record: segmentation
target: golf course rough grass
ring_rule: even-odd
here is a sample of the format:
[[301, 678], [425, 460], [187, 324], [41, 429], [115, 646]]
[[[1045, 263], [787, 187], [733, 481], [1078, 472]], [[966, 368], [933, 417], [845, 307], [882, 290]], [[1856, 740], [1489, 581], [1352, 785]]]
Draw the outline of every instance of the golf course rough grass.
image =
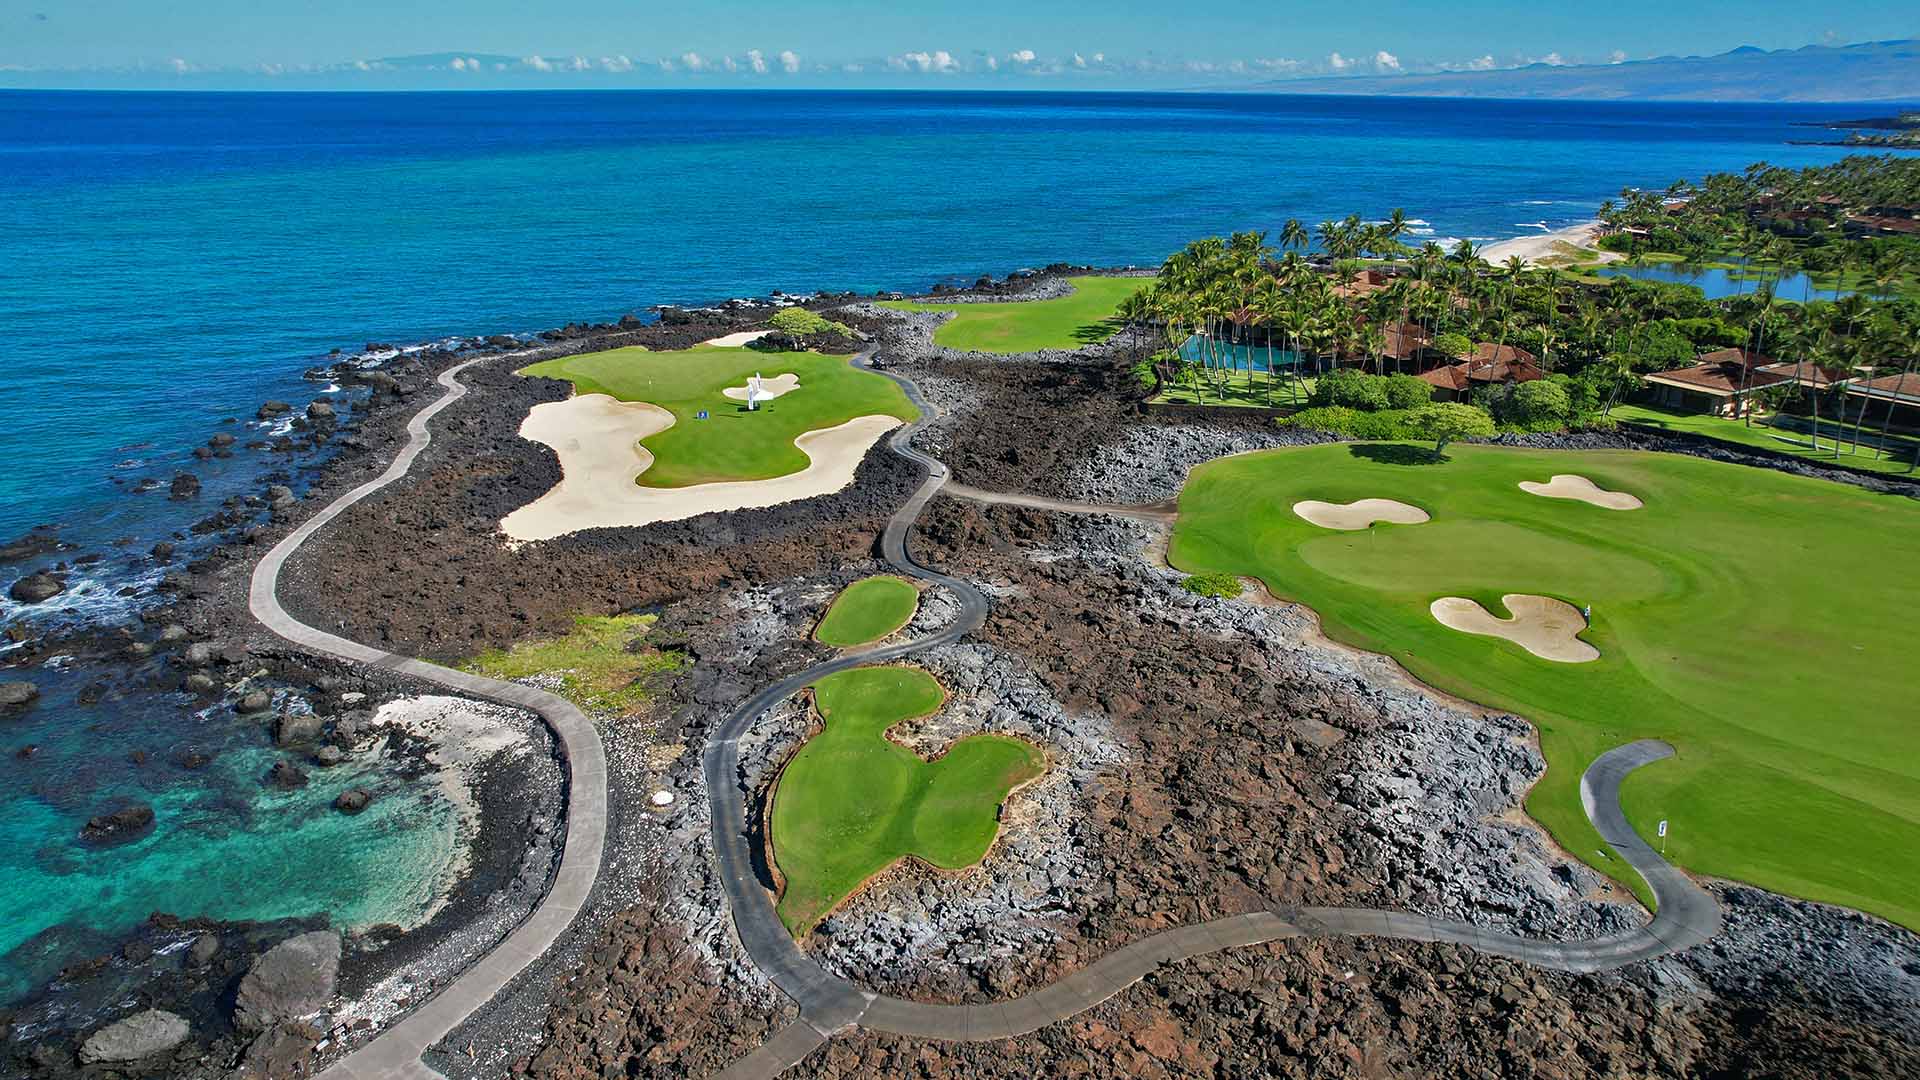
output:
[[[889, 415], [911, 423], [919, 414], [898, 384], [883, 376], [851, 367], [846, 357], [806, 352], [766, 353], [747, 349], [704, 345], [681, 351], [655, 352], [635, 347], [557, 358], [528, 366], [520, 374], [570, 381], [578, 394], [603, 393], [622, 401], [653, 403], [673, 413], [674, 426], [640, 441], [656, 460], [636, 481], [645, 487], [674, 488], [712, 482], [767, 479], [802, 471], [809, 460], [793, 441], [806, 432], [834, 427], [862, 416]], [[770, 379], [786, 373], [797, 376], [799, 387], [749, 412], [745, 403], [727, 398], [724, 389], [741, 385], [756, 372]]]
[[506, 650], [489, 650], [463, 666], [467, 670], [496, 679], [511, 680], [537, 675], [559, 675], [561, 695], [582, 708], [597, 712], [625, 714], [650, 701], [653, 677], [680, 669], [685, 657], [645, 647], [645, 640], [657, 617], [652, 615], [576, 616], [572, 630], [564, 636], [523, 641]]
[[986, 733], [962, 738], [931, 762], [884, 736], [897, 723], [937, 711], [944, 699], [944, 688], [926, 671], [904, 666], [871, 666], [829, 675], [814, 685], [814, 704], [824, 725], [787, 764], [777, 783], [771, 817], [772, 855], [783, 880], [777, 911], [790, 931], [799, 937], [870, 879], [901, 858], [915, 857], [941, 869], [961, 869], [983, 859], [998, 831], [998, 810], [1011, 791], [1044, 771], [1044, 754], [1024, 740]]
[[945, 304], [914, 301], [882, 301], [879, 306], [896, 310], [923, 312], [952, 312], [954, 317], [936, 329], [934, 344], [958, 350], [1008, 354], [1050, 349], [1073, 349], [1106, 340], [1121, 328], [1115, 315], [1123, 301], [1149, 283], [1147, 279], [1095, 276], [1068, 278], [1075, 291], [1065, 296], [1045, 300]]
[[[1454, 444], [1439, 463], [1426, 451], [1394, 444], [1331, 444], [1218, 459], [1194, 470], [1183, 493], [1169, 557], [1179, 569], [1257, 575], [1276, 594], [1315, 608], [1329, 637], [1399, 659], [1414, 675], [1441, 690], [1526, 717], [1538, 728], [1550, 770], [1528, 797], [1527, 808], [1568, 850], [1650, 899], [1642, 881], [1605, 848], [1583, 812], [1577, 784], [1585, 766], [1610, 747], [1647, 736], [1672, 742], [1678, 757], [1635, 771], [1623, 785], [1622, 802], [1635, 829], [1657, 847], [1656, 823], [1669, 820], [1668, 857], [1691, 870], [1867, 911], [1920, 929], [1920, 697], [1912, 630], [1920, 599], [1920, 503], [1856, 487], [1690, 457], [1622, 451], [1564, 452]], [[1504, 593], [1536, 593], [1592, 608], [1592, 625], [1580, 635], [1601, 652], [1591, 663], [1541, 661], [1510, 642], [1446, 629], [1427, 610], [1439, 596], [1468, 597], [1495, 612]], [[1429, 524], [1330, 534], [1298, 518], [1290, 508], [1303, 498], [1342, 502], [1363, 496], [1398, 498], [1433, 510]], [[1605, 489], [1635, 493], [1646, 508], [1627, 513], [1526, 494], [1517, 483], [1557, 472], [1583, 474]]]
[[855, 582], [846, 587], [833, 602], [815, 630], [815, 640], [839, 648], [848, 648], [875, 642], [896, 632], [911, 620], [918, 606], [919, 590], [911, 581], [892, 575], [879, 575]]

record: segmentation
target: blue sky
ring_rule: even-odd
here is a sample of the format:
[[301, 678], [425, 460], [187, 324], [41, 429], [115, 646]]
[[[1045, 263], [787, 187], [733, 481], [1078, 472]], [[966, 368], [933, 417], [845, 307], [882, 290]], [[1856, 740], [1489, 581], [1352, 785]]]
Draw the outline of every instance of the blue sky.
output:
[[1175, 4], [1134, 0], [983, 0], [937, 5], [897, 0], [703, 0], [667, 4], [626, 0], [267, 0], [0, 0], [0, 81], [12, 85], [516, 86], [794, 85], [1123, 87], [1244, 83], [1274, 78], [1506, 67], [1533, 62], [1599, 63], [1667, 54], [1714, 53], [1742, 45], [1781, 48], [1920, 35], [1920, 10], [1910, 1], [1618, 0], [1576, 4], [1561, 0], [1382, 0], [1333, 4], [1314, 0], [1191, 0]]

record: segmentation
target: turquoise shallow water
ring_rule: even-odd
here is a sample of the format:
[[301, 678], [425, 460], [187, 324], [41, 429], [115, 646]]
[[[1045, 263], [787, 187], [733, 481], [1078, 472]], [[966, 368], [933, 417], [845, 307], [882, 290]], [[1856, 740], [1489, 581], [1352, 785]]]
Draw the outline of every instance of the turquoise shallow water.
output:
[[[1786, 146], [1794, 121], [1848, 116], [1859, 108], [1408, 101], [1246, 95], [909, 93], [139, 94], [0, 92], [0, 334], [11, 354], [0, 391], [0, 538], [47, 520], [88, 549], [125, 536], [135, 550], [203, 515], [224, 492], [255, 482], [248, 465], [195, 465], [185, 451], [270, 396], [302, 402], [316, 390], [299, 373], [335, 347], [536, 329], [668, 303], [697, 303], [774, 290], [913, 288], [1056, 261], [1151, 264], [1196, 235], [1403, 209], [1420, 223], [1409, 240], [1491, 239], [1582, 220], [1618, 190], [1766, 160], [1792, 165], [1837, 160], [1838, 148]], [[221, 714], [200, 719], [172, 696], [134, 688], [91, 707], [74, 700], [88, 674], [35, 671], [47, 697], [23, 718], [0, 719], [0, 950], [31, 943], [0, 968], [0, 996], [14, 992], [36, 970], [34, 936], [119, 932], [154, 910], [257, 918], [330, 912], [341, 922], [401, 920], [418, 911], [449, 858], [451, 811], [418, 783], [370, 775], [391, 797], [356, 819], [326, 810], [340, 773], [290, 797], [266, 793], [258, 781], [272, 757], [259, 726]], [[162, 815], [155, 835], [125, 849], [86, 851], [73, 838], [84, 819], [114, 798], [150, 800]], [[199, 504], [120, 495], [111, 479], [164, 478], [183, 467], [209, 479]], [[170, 763], [188, 742], [216, 752], [214, 766], [192, 773]], [[93, 616], [124, 614], [104, 592]], [[0, 600], [0, 622], [21, 616]]]

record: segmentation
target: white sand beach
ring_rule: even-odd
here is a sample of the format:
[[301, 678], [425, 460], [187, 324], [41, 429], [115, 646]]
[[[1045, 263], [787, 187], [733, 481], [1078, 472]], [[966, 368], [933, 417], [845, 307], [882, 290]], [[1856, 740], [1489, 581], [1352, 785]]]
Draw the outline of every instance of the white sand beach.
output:
[[590, 528], [641, 526], [717, 512], [766, 507], [837, 492], [849, 485], [867, 450], [902, 421], [885, 415], [860, 416], [843, 424], [802, 434], [794, 443], [809, 458], [809, 466], [797, 472], [764, 480], [718, 482], [679, 488], [647, 488], [634, 482], [653, 463], [653, 457], [638, 441], [674, 425], [673, 414], [649, 403], [619, 401], [604, 394], [588, 394], [534, 406], [520, 428], [521, 436], [554, 448], [563, 469], [562, 481], [538, 499], [504, 517], [500, 527], [514, 541], [538, 541]]
[[[1491, 264], [1500, 264], [1516, 254], [1529, 266], [1540, 266], [1543, 260], [1556, 255], [1563, 256], [1570, 254], [1568, 248], [1593, 248], [1601, 226], [1597, 221], [1579, 224], [1535, 235], [1527, 235], [1493, 243], [1481, 249], [1481, 258]], [[1601, 251], [1596, 260], [1600, 262], [1612, 262], [1623, 258], [1618, 253]]]

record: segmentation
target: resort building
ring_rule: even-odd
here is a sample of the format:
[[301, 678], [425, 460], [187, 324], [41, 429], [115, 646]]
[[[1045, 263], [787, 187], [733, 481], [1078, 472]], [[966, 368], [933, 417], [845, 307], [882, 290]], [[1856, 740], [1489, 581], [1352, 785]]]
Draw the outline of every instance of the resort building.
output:
[[1694, 366], [1649, 374], [1644, 377], [1652, 392], [1651, 401], [1658, 406], [1685, 411], [1704, 412], [1727, 417], [1740, 417], [1752, 410], [1753, 395], [1758, 390], [1794, 381], [1793, 375], [1778, 373], [1779, 364], [1772, 358], [1745, 349], [1731, 348], [1704, 354]]
[[1475, 353], [1468, 359], [1435, 368], [1417, 376], [1434, 387], [1433, 398], [1439, 401], [1466, 400], [1476, 387], [1529, 382], [1545, 378], [1532, 353], [1515, 346], [1482, 342], [1476, 345]]
[[1880, 417], [1879, 424], [1889, 429], [1910, 430], [1920, 427], [1920, 373], [1909, 373], [1851, 382], [1844, 391], [1849, 397], [1858, 399], [1864, 416]]

